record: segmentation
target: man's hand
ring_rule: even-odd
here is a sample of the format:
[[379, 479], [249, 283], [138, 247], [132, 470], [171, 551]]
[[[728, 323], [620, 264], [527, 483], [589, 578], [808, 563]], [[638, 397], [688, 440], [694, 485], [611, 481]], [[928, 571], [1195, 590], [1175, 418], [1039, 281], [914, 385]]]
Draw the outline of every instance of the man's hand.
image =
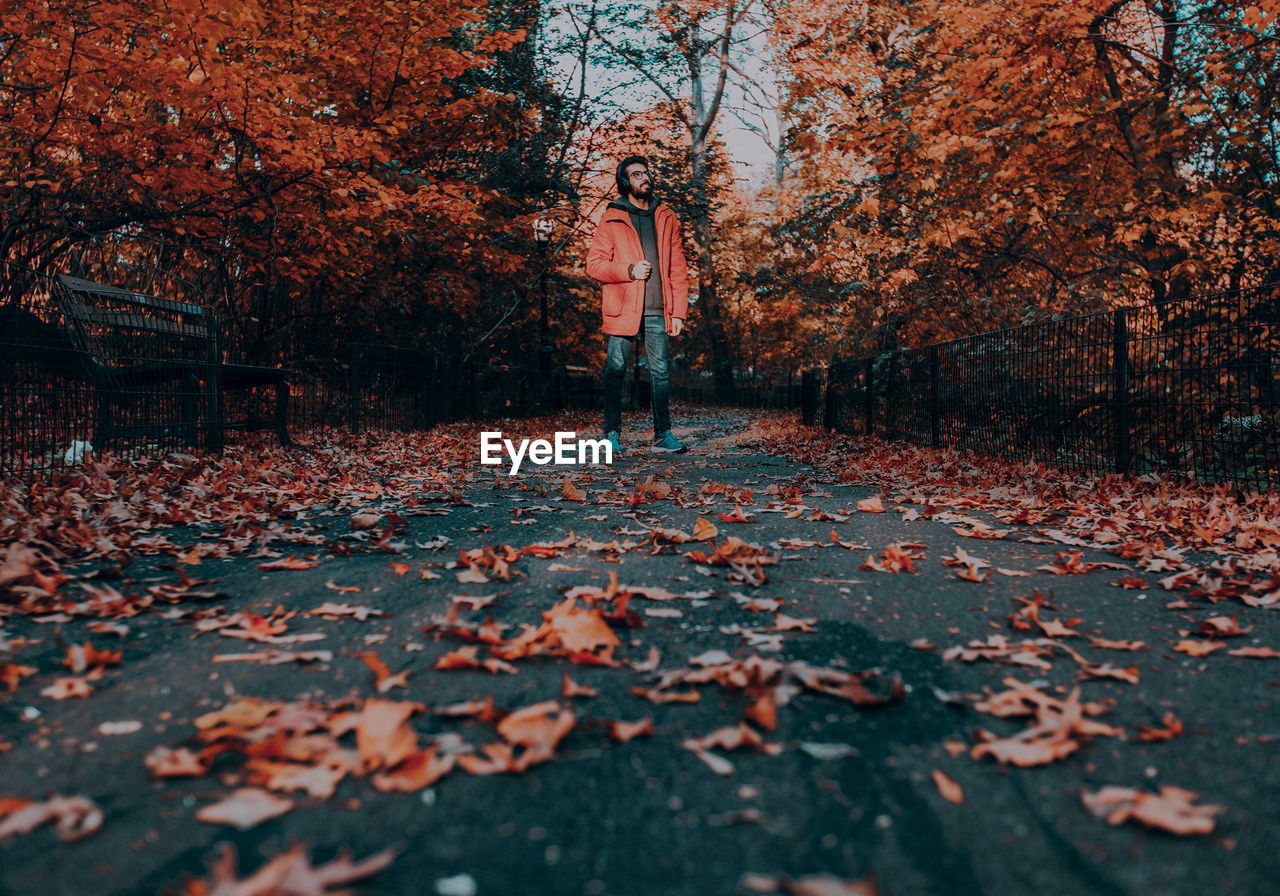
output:
[[648, 279], [652, 267], [648, 261], [641, 261], [631, 265], [631, 275], [633, 280], [643, 280]]
[[672, 318], [668, 327], [668, 334], [673, 337], [679, 336], [683, 329], [684, 325], [684, 319]]

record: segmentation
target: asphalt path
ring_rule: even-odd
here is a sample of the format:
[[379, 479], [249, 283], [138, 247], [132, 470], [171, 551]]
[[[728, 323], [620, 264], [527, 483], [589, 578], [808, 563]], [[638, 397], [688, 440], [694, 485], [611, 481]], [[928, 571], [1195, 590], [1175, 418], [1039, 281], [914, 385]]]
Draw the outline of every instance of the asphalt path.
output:
[[[2, 620], [4, 642], [37, 671], [0, 703], [0, 798], [84, 794], [105, 811], [100, 831], [64, 845], [48, 827], [0, 843], [0, 894], [119, 894], [175, 892], [231, 843], [243, 875], [300, 841], [316, 862], [398, 848], [393, 863], [357, 889], [379, 894], [727, 894], [821, 873], [846, 881], [873, 879], [885, 894], [1259, 894], [1280, 892], [1280, 776], [1272, 759], [1280, 732], [1275, 661], [1172, 652], [1185, 618], [1167, 609], [1168, 593], [1115, 586], [1125, 570], [1107, 566], [1068, 576], [1037, 569], [1079, 549], [1083, 562], [1124, 563], [1111, 553], [1052, 542], [1035, 526], [1016, 527], [999, 539], [963, 538], [952, 519], [913, 515], [885, 494], [882, 514], [856, 508], [882, 491], [773, 454], [740, 414], [705, 412], [675, 431], [692, 445], [684, 456], [630, 450], [611, 467], [524, 467], [514, 479], [479, 465], [457, 471], [451, 492], [372, 499], [364, 509], [382, 522], [357, 530], [350, 511], [305, 510], [290, 525], [309, 527], [313, 543], [272, 543], [269, 552], [318, 562], [305, 569], [262, 570], [269, 557], [243, 552], [182, 567], [211, 597], [156, 607], [128, 619], [120, 636], [90, 631], [91, 618], [41, 622], [18, 614]], [[502, 711], [554, 700], [572, 708], [575, 724], [550, 759], [519, 774], [473, 775], [458, 768], [420, 791], [380, 792], [367, 776], [348, 774], [327, 799], [294, 792], [292, 810], [243, 831], [197, 820], [196, 813], [243, 785], [238, 756], [224, 755], [202, 776], [156, 779], [144, 762], [157, 748], [191, 744], [199, 717], [247, 698], [332, 706], [377, 699], [422, 703], [411, 724], [424, 744], [493, 741], [493, 721], [441, 715], [431, 710], [489, 696]], [[733, 767], [723, 775], [683, 743], [742, 721], [749, 697], [714, 683], [695, 684], [697, 703], [654, 703], [634, 693], [710, 651], [849, 672], [877, 670], [868, 685], [883, 695], [900, 679], [902, 699], [873, 707], [806, 690], [778, 708], [776, 730], [760, 729], [765, 747], [712, 751]], [[464, 645], [449, 627], [496, 619], [510, 638], [580, 587], [608, 588], [612, 574], [623, 587], [661, 589], [661, 601], [637, 593], [612, 668], [548, 654], [511, 660], [515, 672], [434, 668], [439, 658]], [[987, 731], [1004, 738], [1027, 724], [977, 711], [972, 704], [1011, 677], [1061, 699], [1078, 686], [1087, 701], [1115, 701], [1097, 720], [1125, 729], [1122, 737], [1093, 737], [1060, 761], [1025, 769], [969, 755]], [[1082, 637], [1059, 639], [1093, 662], [1136, 668], [1140, 680], [1079, 679], [1080, 664], [1056, 650], [1045, 667], [943, 658], [947, 649], [998, 634], [1015, 641], [1043, 636], [1010, 628], [1008, 619], [1036, 590], [1047, 602], [1042, 617], [1072, 620], [1082, 635], [1145, 643], [1135, 652], [1100, 649]], [[1209, 835], [1178, 836], [1131, 821], [1114, 826], [1086, 810], [1080, 794], [1109, 785], [1185, 788], [1224, 808]], [[759, 548], [778, 562], [736, 569], [686, 556], [709, 543], [654, 544], [653, 529], [693, 531], [699, 517]], [[86, 642], [123, 652], [84, 699], [53, 700], [40, 692], [62, 674], [66, 645]], [[557, 556], [521, 556], [509, 565], [510, 581], [459, 582], [459, 551], [565, 542]], [[234, 639], [196, 624], [239, 612], [284, 620], [284, 633], [322, 635], [314, 640], [272, 643]], [[141, 558], [127, 572], [127, 585], [179, 581], [171, 558]], [[1233, 606], [1254, 644], [1276, 644], [1273, 611]], [[991, 565], [984, 582], [966, 581], [942, 561], [960, 547]], [[1173, 710], [1185, 727], [1182, 736], [1145, 744], [1134, 733]], [[909, 545], [915, 571], [884, 572], [863, 567], [893, 545]], [[618, 744], [607, 733], [608, 721], [652, 718], [652, 734]], [[380, 695], [362, 653], [373, 653], [406, 681]], [[163, 533], [184, 550], [213, 542], [218, 534], [180, 525]], [[307, 615], [328, 602], [377, 610], [365, 618]], [[331, 651], [329, 660], [270, 664], [271, 651]], [[944, 799], [935, 771], [958, 784], [963, 801]], [[563, 697], [564, 674], [598, 695]], [[564, 474], [587, 493], [581, 503], [564, 497]], [[637, 671], [655, 647], [661, 657], [655, 672]], [[1009, 529], [976, 509], [968, 516]]]

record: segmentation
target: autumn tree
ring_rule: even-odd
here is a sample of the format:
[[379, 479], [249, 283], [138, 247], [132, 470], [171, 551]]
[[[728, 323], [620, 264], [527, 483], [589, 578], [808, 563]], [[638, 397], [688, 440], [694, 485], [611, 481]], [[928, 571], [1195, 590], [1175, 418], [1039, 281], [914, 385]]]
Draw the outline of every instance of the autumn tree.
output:
[[867, 337], [867, 346], [919, 341], [1012, 323], [1041, 315], [1255, 284], [1275, 276], [1278, 247], [1273, 208], [1278, 159], [1270, 129], [1275, 107], [1276, 4], [1178, 3], [1171, 0], [1023, 1], [997, 6], [973, 0], [860, 3], [782, 3], [774, 44], [787, 67], [793, 151], [801, 165], [782, 234], [792, 247], [802, 281], [829, 283], [828, 298], [889, 338]]
[[[164, 243], [172, 265], [193, 267], [222, 286], [223, 309], [251, 342], [294, 320], [348, 314], [353, 301], [373, 319], [379, 300], [474, 310], [490, 298], [482, 284], [511, 274], [522, 261], [499, 237], [508, 229], [509, 202], [482, 173], [511, 145], [513, 129], [501, 127], [515, 96], [480, 75], [525, 37], [520, 15], [498, 16], [482, 1], [415, 0], [391, 6], [344, 2], [314, 6], [251, 2], [213, 13], [201, 5], [101, 2], [9, 5], [0, 28], [0, 134], [5, 170], [0, 182], [0, 257], [25, 267], [56, 271], [71, 251], [104, 240]], [[370, 287], [400, 276], [399, 290]]]

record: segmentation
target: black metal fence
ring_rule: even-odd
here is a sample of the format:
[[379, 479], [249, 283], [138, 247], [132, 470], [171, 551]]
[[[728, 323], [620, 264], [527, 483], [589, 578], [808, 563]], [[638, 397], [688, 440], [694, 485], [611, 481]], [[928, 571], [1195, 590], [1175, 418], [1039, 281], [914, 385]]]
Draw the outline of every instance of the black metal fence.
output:
[[[270, 420], [275, 396], [272, 387], [230, 391], [209, 382], [218, 358], [202, 360], [189, 325], [180, 321], [138, 318], [131, 309], [78, 307], [55, 278], [0, 262], [0, 477], [48, 472], [79, 463], [89, 452], [107, 450], [145, 455], [210, 446], [211, 421]], [[546, 374], [531, 366], [462, 361], [402, 347], [355, 342], [297, 343], [268, 364], [289, 370], [288, 426], [297, 433], [329, 426], [353, 431], [426, 429], [444, 421], [501, 416], [517, 417], [568, 407], [593, 407], [599, 400], [594, 374], [567, 367]], [[132, 279], [127, 271], [113, 275], [123, 288], [196, 302], [179, 284], [154, 282], [153, 271]], [[112, 328], [112, 348], [108, 351], [100, 344], [98, 328]], [[210, 329], [216, 330], [217, 319], [206, 313]]]
[[965, 448], [1086, 471], [1188, 473], [1207, 481], [1227, 481], [1261, 489], [1280, 484], [1280, 443], [1276, 437], [1280, 405], [1280, 285], [1267, 288], [1122, 309], [971, 336], [931, 346], [830, 364], [823, 402], [816, 402], [818, 384], [811, 373], [805, 419], [845, 433], [874, 434], [947, 448]]
[[[804, 420], [844, 432], [880, 435], [948, 448], [965, 448], [1086, 471], [1177, 472], [1259, 488], [1280, 485], [1280, 385], [1280, 285], [1262, 289], [1117, 310], [971, 336], [932, 346], [830, 363], [823, 385], [816, 370], [797, 383], [738, 386], [732, 403], [745, 407], [800, 407]], [[96, 358], [90, 340], [74, 338], [76, 323], [53, 279], [5, 264], [0, 289], [0, 476], [52, 470], [78, 462], [90, 448], [147, 453], [208, 444], [208, 420], [269, 418], [270, 389], [220, 393], [197, 375], [177, 377], [154, 373], [196, 350], [172, 323], [133, 334], [122, 355]], [[272, 363], [290, 370], [289, 427], [300, 432], [316, 428], [411, 430], [462, 419], [529, 415], [567, 407], [596, 408], [601, 400], [598, 371], [565, 366], [548, 375], [531, 366], [470, 362], [400, 347], [355, 342], [297, 343]], [[195, 303], [180, 282], [156, 287], [153, 272], [125, 270], [115, 285]], [[687, 375], [673, 382], [672, 397], [705, 404], [715, 392], [706, 378]], [[630, 407], [647, 407], [647, 382], [632, 374], [625, 393]], [[226, 402], [217, 415], [207, 413], [211, 401]]]

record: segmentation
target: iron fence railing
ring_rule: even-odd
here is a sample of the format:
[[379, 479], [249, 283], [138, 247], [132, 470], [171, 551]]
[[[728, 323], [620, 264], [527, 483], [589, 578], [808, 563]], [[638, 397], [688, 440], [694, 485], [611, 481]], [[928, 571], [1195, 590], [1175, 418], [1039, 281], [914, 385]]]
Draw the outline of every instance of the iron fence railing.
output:
[[[731, 403], [745, 407], [800, 408], [804, 420], [847, 433], [874, 434], [948, 448], [963, 448], [1086, 471], [1171, 472], [1262, 489], [1280, 484], [1280, 285], [1261, 289], [1130, 308], [1029, 325], [861, 359], [835, 359], [824, 372], [808, 370], [799, 382], [738, 384]], [[138, 375], [103, 377], [81, 341], [72, 338], [67, 306], [53, 278], [3, 264], [0, 286], [0, 476], [53, 470], [78, 461], [89, 448], [148, 453], [208, 444], [208, 420], [270, 418], [269, 389], [219, 393], [194, 369], [181, 377], [148, 374], [150, 366], [182, 364], [181, 334], [160, 329], [138, 334], [120, 360]], [[359, 430], [425, 429], [441, 422], [534, 414], [567, 407], [600, 408], [599, 370], [561, 366], [549, 375], [538, 371], [535, 357], [526, 365], [476, 362], [400, 347], [341, 341], [294, 344], [270, 364], [290, 370], [289, 428], [301, 432], [323, 426]], [[709, 404], [717, 397], [709, 379], [687, 374], [673, 380], [672, 398]], [[126, 270], [117, 284], [129, 289], [165, 292], [168, 299], [197, 302], [181, 283], [158, 290], [153, 271], [135, 285]], [[647, 382], [633, 371], [624, 393], [628, 407], [647, 408]], [[209, 413], [209, 401], [226, 402], [216, 415]]]
[[[203, 363], [192, 352], [190, 327], [170, 321], [136, 321], [125, 308], [77, 309], [53, 277], [0, 262], [0, 477], [44, 473], [78, 463], [90, 451], [148, 454], [210, 446], [210, 421], [272, 419], [275, 396], [272, 387], [226, 391], [209, 382], [217, 359]], [[539, 371], [535, 357], [526, 365], [469, 362], [408, 348], [359, 342], [296, 343], [269, 364], [289, 371], [288, 427], [297, 433], [328, 426], [356, 431], [428, 429], [435, 424], [469, 418], [518, 417], [562, 408], [599, 406], [599, 388], [594, 371], [563, 367], [548, 374]], [[145, 282], [120, 275], [127, 289], [178, 296], [197, 305], [199, 297], [185, 292], [182, 284], [157, 284], [151, 270]], [[104, 349], [96, 331], [84, 332], [85, 323], [111, 328], [112, 349]]]
[[1187, 473], [1207, 481], [1226, 481], [1261, 490], [1280, 484], [1280, 441], [1276, 438], [1280, 404], [1280, 285], [1266, 288], [1115, 310], [965, 337], [948, 342], [854, 360], [834, 360], [827, 369], [825, 394], [819, 403], [816, 373], [811, 371], [803, 404], [805, 421], [848, 433], [873, 434], [946, 448], [962, 448], [1087, 471]]

